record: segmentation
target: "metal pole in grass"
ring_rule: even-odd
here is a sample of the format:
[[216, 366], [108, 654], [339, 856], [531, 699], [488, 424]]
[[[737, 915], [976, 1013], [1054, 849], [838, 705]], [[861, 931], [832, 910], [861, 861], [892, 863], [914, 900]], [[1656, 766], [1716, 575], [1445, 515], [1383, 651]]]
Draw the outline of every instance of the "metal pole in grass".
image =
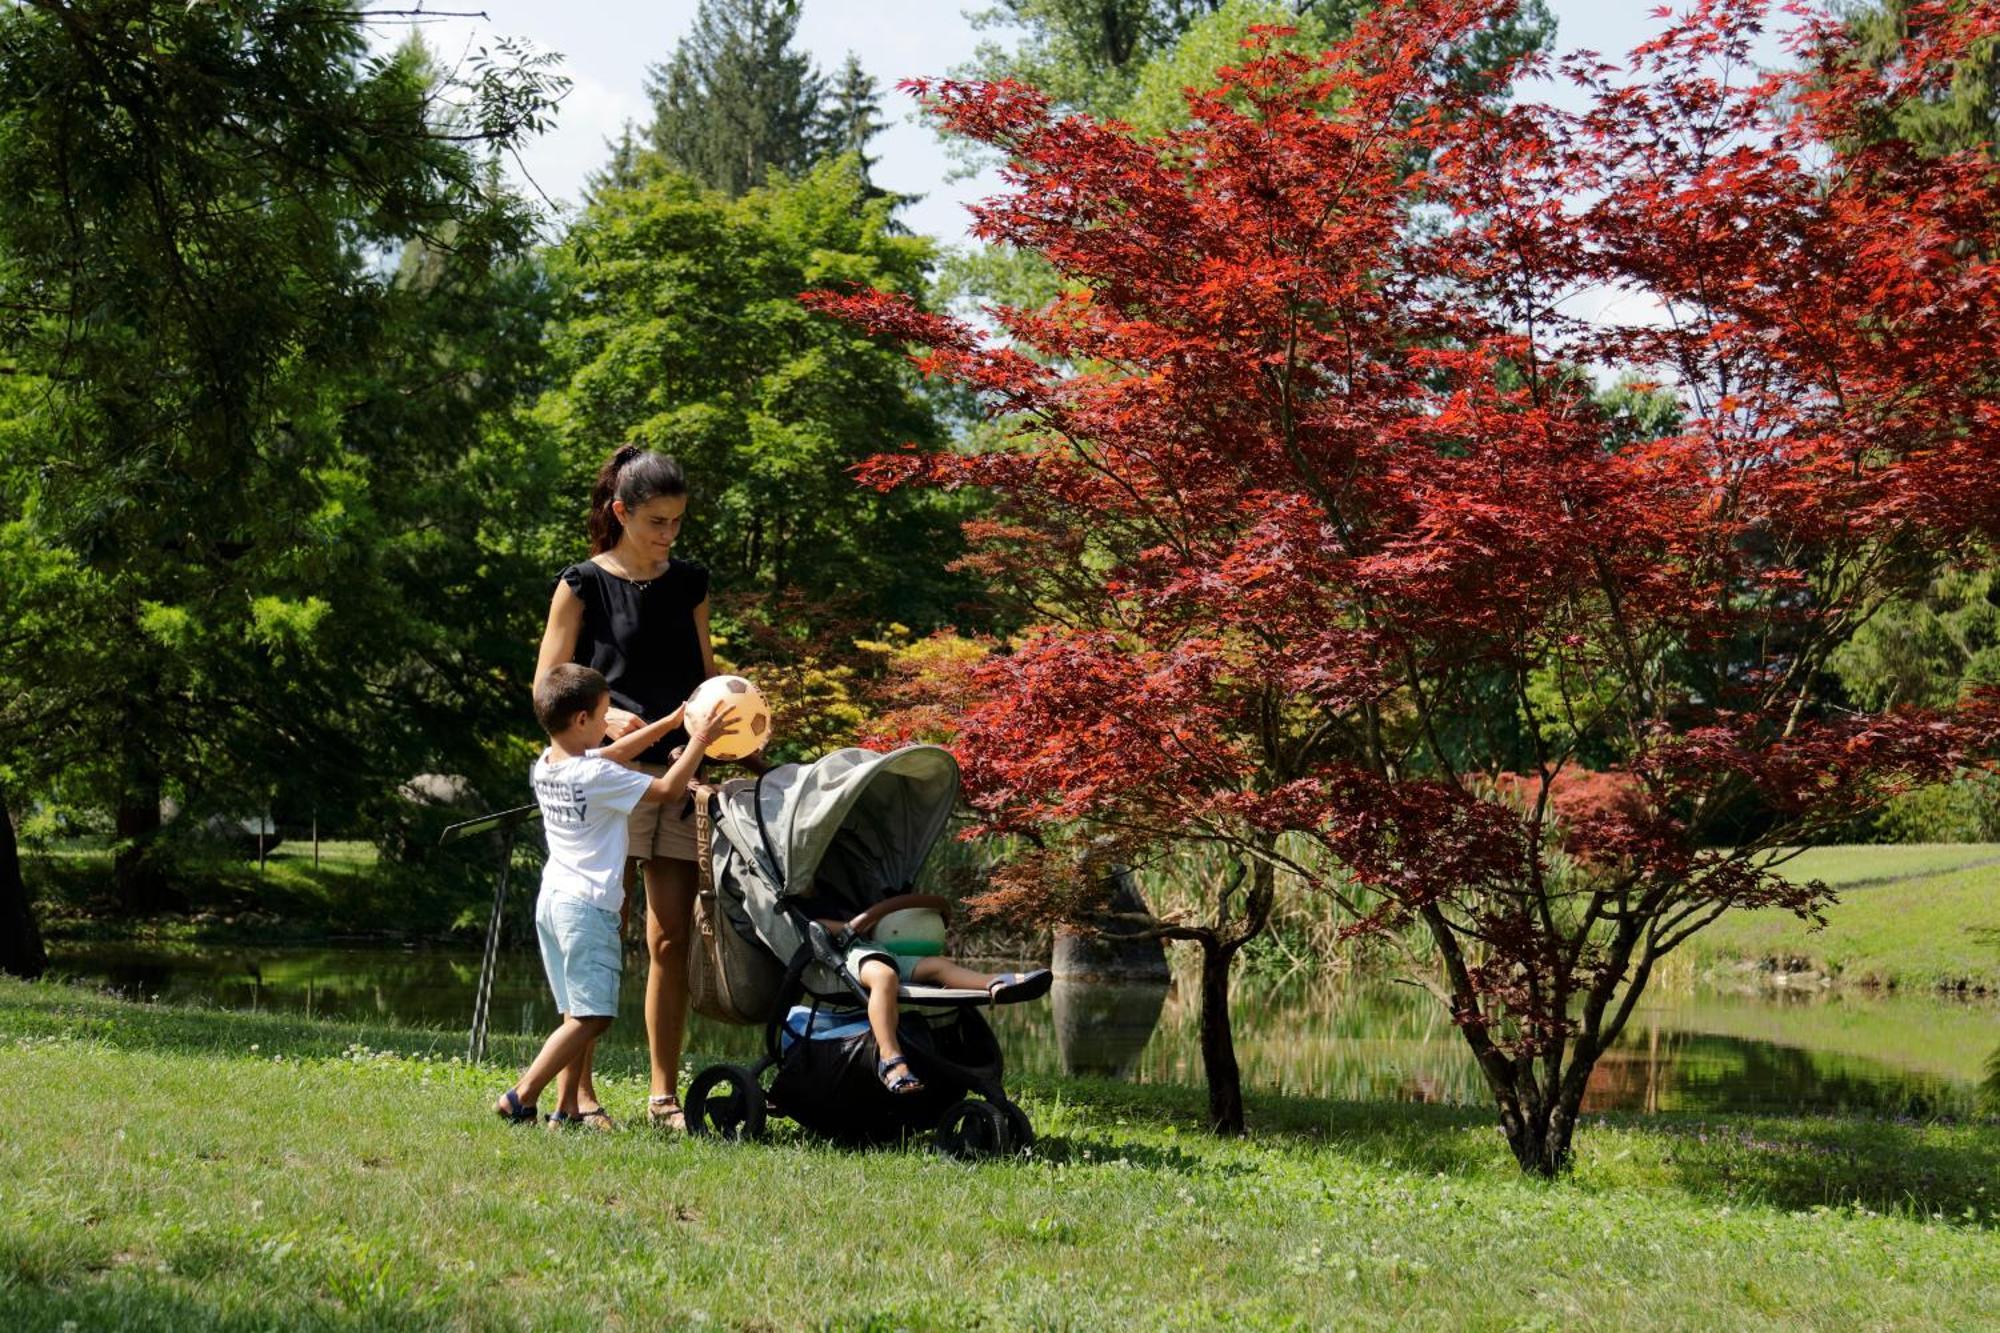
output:
[[499, 832], [501, 841], [500, 872], [489, 920], [468, 1049], [468, 1061], [475, 1064], [482, 1061], [486, 1052], [491, 989], [496, 965], [503, 911], [510, 878], [512, 852], [518, 829], [529, 820], [540, 817], [538, 805], [529, 805], [491, 814], [447, 827], [439, 839], [441, 846], [472, 836], [488, 832]]

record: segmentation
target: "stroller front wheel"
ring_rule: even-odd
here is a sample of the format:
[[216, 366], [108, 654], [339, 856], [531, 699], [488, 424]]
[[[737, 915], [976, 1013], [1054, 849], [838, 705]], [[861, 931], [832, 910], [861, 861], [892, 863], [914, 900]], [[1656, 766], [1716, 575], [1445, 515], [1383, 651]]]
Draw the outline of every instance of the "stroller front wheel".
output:
[[968, 1098], [951, 1105], [941, 1118], [936, 1135], [936, 1145], [943, 1154], [961, 1160], [976, 1160], [1007, 1155], [1015, 1148], [1013, 1127], [1007, 1113], [999, 1106], [987, 1100]]
[[741, 1065], [725, 1064], [710, 1067], [698, 1073], [690, 1083], [684, 1105], [687, 1128], [691, 1135], [735, 1141], [761, 1139], [765, 1131], [765, 1094], [755, 1075]]

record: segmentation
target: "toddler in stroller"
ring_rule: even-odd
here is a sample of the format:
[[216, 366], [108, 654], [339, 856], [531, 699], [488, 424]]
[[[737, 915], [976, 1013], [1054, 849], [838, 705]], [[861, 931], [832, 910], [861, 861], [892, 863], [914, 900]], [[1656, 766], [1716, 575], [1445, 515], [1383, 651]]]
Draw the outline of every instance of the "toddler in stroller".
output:
[[1029, 1119], [1005, 1094], [1000, 1046], [980, 1012], [997, 1003], [1040, 998], [1051, 989], [1048, 973], [987, 975], [942, 958], [947, 900], [910, 891], [957, 800], [959, 775], [951, 754], [935, 746], [908, 746], [886, 754], [857, 749], [840, 750], [810, 765], [785, 765], [706, 793], [696, 806], [701, 874], [689, 960], [693, 1007], [711, 1018], [763, 1025], [765, 1057], [754, 1066], [714, 1065], [697, 1073], [684, 1100], [690, 1132], [747, 1138], [761, 1135], [767, 1112], [787, 1116], [815, 1133], [849, 1143], [881, 1143], [936, 1129], [940, 1146], [958, 1156], [1004, 1152], [1033, 1142]]
[[[1027, 973], [981, 974], [941, 956], [944, 931], [943, 913], [919, 896], [893, 900], [909, 904], [885, 913], [881, 905], [852, 922], [821, 918], [819, 924], [833, 934], [833, 943], [844, 948], [843, 965], [866, 993], [870, 1031], [878, 1049], [877, 1076], [891, 1094], [908, 1095], [923, 1091], [924, 1084], [911, 1070], [898, 1038], [899, 992], [905, 980], [937, 988], [986, 991], [995, 1003], [1022, 1002], [1039, 998], [1050, 990], [1053, 976], [1046, 968]], [[863, 934], [872, 918], [875, 928]]]

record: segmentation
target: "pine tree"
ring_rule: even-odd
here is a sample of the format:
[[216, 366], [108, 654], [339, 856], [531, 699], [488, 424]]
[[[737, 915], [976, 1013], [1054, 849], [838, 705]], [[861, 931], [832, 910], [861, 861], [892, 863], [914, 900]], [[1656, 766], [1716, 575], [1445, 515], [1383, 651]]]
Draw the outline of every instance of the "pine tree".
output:
[[[1880, 133], [1907, 139], [1928, 153], [1982, 149], [1991, 155], [2000, 136], [2000, 36], [1990, 36], [1972, 44], [1961, 59], [1953, 63], [1949, 83], [1891, 108]], [[1908, 0], [1872, 0], [1868, 3], [1843, 5], [1856, 43], [1856, 56], [1879, 69], [1899, 60], [1912, 36], [1912, 19], [1920, 17], [1933, 24], [1952, 15], [1963, 16], [1973, 8], [1973, 0], [1956, 0], [1942, 16]]]
[[821, 119], [821, 153], [828, 157], [850, 152], [857, 156], [864, 180], [871, 180], [870, 173], [879, 159], [868, 154], [868, 145], [884, 128], [881, 116], [881, 97], [877, 81], [865, 71], [856, 55], [850, 52], [828, 91]]
[[656, 112], [648, 137], [669, 163], [705, 184], [735, 198], [764, 183], [773, 168], [796, 176], [816, 160], [825, 82], [808, 56], [791, 48], [799, 19], [798, 0], [702, 0], [693, 28], [665, 63], [653, 66], [646, 85]]

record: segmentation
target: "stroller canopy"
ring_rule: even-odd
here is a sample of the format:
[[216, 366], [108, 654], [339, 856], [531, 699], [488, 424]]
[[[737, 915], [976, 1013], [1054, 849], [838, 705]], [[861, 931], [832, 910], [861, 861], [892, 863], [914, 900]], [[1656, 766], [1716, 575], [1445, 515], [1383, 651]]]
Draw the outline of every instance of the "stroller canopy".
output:
[[767, 875], [785, 897], [823, 899], [835, 912], [853, 915], [894, 894], [907, 892], [955, 805], [959, 786], [959, 768], [949, 752], [937, 746], [911, 745], [884, 754], [857, 748], [841, 749], [809, 765], [787, 765], [766, 773], [756, 788], [722, 804], [721, 821], [732, 842], [765, 865]]

